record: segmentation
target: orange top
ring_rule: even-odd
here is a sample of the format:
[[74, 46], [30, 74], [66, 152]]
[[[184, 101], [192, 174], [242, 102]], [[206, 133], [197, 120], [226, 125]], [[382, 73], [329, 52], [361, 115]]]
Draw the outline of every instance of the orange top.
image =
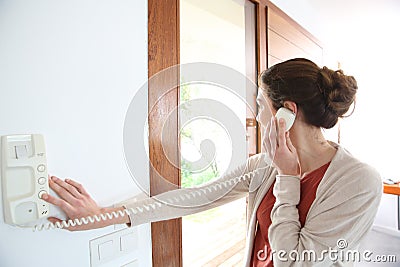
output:
[[[273, 266], [270, 247], [268, 237], [268, 230], [271, 223], [270, 215], [276, 199], [273, 193], [274, 182], [269, 189], [257, 210], [257, 215], [258, 225], [255, 239], [251, 264], [252, 267], [269, 267]], [[298, 205], [299, 220], [303, 228], [308, 211], [312, 203], [315, 199], [316, 191], [320, 182], [329, 166], [330, 162], [313, 171], [301, 179], [300, 184], [301, 188], [300, 197], [300, 201]]]

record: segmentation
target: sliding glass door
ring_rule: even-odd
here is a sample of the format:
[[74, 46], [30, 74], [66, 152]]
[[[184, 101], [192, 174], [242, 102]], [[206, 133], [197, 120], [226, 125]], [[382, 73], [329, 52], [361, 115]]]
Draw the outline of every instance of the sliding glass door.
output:
[[[180, 81], [180, 119], [181, 183], [182, 187], [194, 187], [208, 182], [231, 170], [232, 157], [235, 161], [244, 163], [248, 156], [256, 153], [257, 141], [257, 132], [255, 120], [256, 102], [256, 86], [250, 86], [246, 80], [256, 83], [257, 70], [256, 57], [256, 8], [252, 2], [244, 0], [180, 0], [180, 58], [181, 68]], [[245, 236], [246, 199], [244, 198], [217, 208], [183, 218], [182, 230], [183, 250], [183, 266], [239, 266], [242, 260]], [[233, 88], [227, 88], [225, 81], [220, 84], [210, 81], [207, 76], [222, 70], [222, 79], [236, 79], [240, 75], [242, 84]], [[185, 73], [185, 64], [196, 64], [200, 66], [199, 71], [204, 72], [204, 80], [194, 81], [189, 79]], [[230, 117], [239, 119], [242, 129], [233, 133], [231, 125], [225, 125], [232, 121]], [[212, 107], [219, 104], [227, 111], [225, 115], [213, 114]], [[196, 62], [207, 62], [206, 66]]]

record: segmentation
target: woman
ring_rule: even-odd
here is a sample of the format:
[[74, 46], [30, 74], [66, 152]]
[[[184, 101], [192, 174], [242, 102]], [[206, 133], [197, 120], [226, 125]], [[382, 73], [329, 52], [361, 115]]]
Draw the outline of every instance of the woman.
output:
[[[218, 179], [213, 184], [230, 183], [234, 177], [240, 176], [244, 173], [252, 173], [241, 179], [237, 179], [232, 188], [222, 197], [213, 197], [214, 192], [197, 197], [214, 200], [210, 204], [196, 206], [188, 204], [185, 208], [172, 205], [161, 205], [138, 214], [116, 218], [82, 226], [70, 227], [69, 230], [81, 230], [101, 227], [119, 223], [128, 223], [133, 225], [179, 217], [221, 205], [244, 196], [248, 196], [248, 224], [245, 266], [306, 266], [310, 265], [331, 266], [353, 265], [340, 252], [357, 249], [360, 242], [372, 225], [382, 195], [381, 180], [378, 173], [371, 167], [359, 161], [339, 145], [325, 140], [321, 129], [334, 127], [339, 118], [344, 116], [354, 102], [358, 85], [353, 77], [344, 75], [342, 71], [333, 71], [325, 67], [321, 69], [311, 61], [299, 58], [286, 61], [275, 65], [262, 73], [259, 78], [260, 91], [257, 100], [259, 104], [258, 121], [266, 128], [265, 143], [272, 162], [263, 154], [254, 155], [245, 164], [229, 174]], [[50, 185], [60, 198], [48, 195], [42, 196], [45, 200], [63, 209], [69, 218], [77, 218], [144, 205], [159, 203], [181, 195], [184, 189], [174, 190], [157, 196], [158, 200], [151, 198], [138, 202], [127, 201], [116, 208], [100, 208], [90, 197], [83, 187], [74, 181], [52, 177]], [[275, 115], [277, 110], [283, 106], [296, 114], [295, 122], [289, 131], [285, 133], [285, 120], [276, 121], [275, 117], [267, 124], [267, 108]], [[55, 218], [50, 218], [54, 222], [60, 221]]]

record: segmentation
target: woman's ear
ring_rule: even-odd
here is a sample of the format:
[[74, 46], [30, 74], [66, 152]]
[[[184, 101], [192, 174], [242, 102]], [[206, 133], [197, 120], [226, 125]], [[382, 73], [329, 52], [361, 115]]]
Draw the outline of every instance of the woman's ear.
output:
[[298, 110], [297, 108], [297, 104], [295, 102], [291, 101], [284, 101], [283, 106], [288, 109], [292, 111], [293, 113], [297, 114]]

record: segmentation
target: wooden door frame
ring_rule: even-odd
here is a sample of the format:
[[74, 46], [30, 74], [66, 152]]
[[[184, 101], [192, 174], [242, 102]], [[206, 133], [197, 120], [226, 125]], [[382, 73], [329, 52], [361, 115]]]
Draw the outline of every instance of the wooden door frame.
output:
[[[176, 153], [167, 157], [174, 157], [174, 161], [178, 163], [178, 145], [179, 141], [178, 126], [179, 119], [178, 114], [171, 121], [169, 117], [170, 113], [176, 108], [179, 103], [179, 87], [175, 87], [170, 91], [171, 85], [179, 84], [179, 71], [173, 71], [168, 74], [172, 77], [162, 77], [162, 79], [149, 79], [162, 70], [180, 64], [179, 33], [179, 0], [148, 0], [148, 76], [149, 80], [148, 89], [148, 104], [149, 144], [150, 176], [150, 193], [152, 196], [170, 190], [162, 180], [161, 176], [173, 184], [180, 185], [180, 171], [178, 167], [171, 164], [164, 153], [163, 145], [167, 145], [176, 146]], [[166, 266], [177, 267], [182, 266], [182, 219], [175, 219], [166, 221], [151, 223], [152, 249], [152, 262], [153, 266]], [[160, 134], [164, 124], [167, 119], [171, 122], [167, 131], [169, 140], [167, 144], [161, 144]]]
[[[154, 169], [150, 168], [150, 192], [152, 196], [168, 190], [159, 180], [159, 174], [176, 185], [180, 185], [180, 169], [171, 165], [164, 154], [159, 137], [160, 130], [169, 114], [179, 103], [179, 86], [165, 94], [169, 84], [179, 80], [179, 71], [173, 74], [170, 78], [149, 83], [148, 90], [149, 122], [149, 158]], [[179, 0], [148, 0], [148, 78], [153, 77], [157, 72], [180, 63], [179, 10]], [[168, 266], [179, 267], [183, 266], [182, 257], [182, 219], [175, 219], [161, 222], [152, 223], [151, 227], [152, 241], [152, 258], [153, 266]], [[267, 68], [267, 8], [270, 2], [265, 0], [247, 0], [255, 4], [256, 12], [256, 37], [257, 69], [258, 73]], [[179, 132], [178, 134], [179, 119], [177, 114], [169, 131], [169, 143], [176, 146], [176, 158], [178, 154]], [[258, 148], [260, 148], [260, 134], [258, 134]], [[162, 101], [158, 101], [162, 95]]]

